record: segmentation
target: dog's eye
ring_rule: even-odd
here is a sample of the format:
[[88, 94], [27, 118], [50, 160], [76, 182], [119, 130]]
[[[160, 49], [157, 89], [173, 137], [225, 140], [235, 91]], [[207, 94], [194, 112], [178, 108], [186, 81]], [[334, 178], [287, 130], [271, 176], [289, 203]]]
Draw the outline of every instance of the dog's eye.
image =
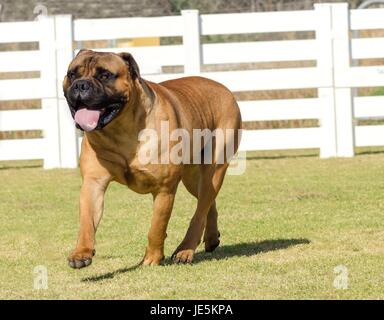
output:
[[112, 75], [110, 72], [106, 71], [104, 72], [99, 75], [99, 79], [103, 81], [108, 80]]
[[76, 76], [75, 72], [71, 71], [67, 73], [67, 76], [71, 81], [74, 80], [74, 79]]

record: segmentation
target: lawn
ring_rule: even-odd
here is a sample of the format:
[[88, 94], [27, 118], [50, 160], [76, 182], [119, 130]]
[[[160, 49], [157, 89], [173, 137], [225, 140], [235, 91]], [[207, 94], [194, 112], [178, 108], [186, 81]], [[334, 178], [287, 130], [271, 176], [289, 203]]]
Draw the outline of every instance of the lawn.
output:
[[[201, 245], [192, 265], [172, 265], [168, 258], [185, 234], [196, 201], [180, 186], [168, 232], [165, 266], [155, 267], [136, 267], [144, 253], [151, 214], [151, 196], [136, 194], [117, 184], [112, 184], [107, 193], [105, 212], [97, 236], [97, 253], [90, 267], [75, 271], [67, 266], [66, 257], [74, 247], [78, 230], [78, 199], [80, 179], [78, 170], [43, 170], [31, 162], [17, 168], [10, 168], [8, 164], [0, 164], [0, 298], [5, 299], [195, 299], [374, 299], [384, 299], [384, 152], [366, 152], [351, 159], [320, 159], [312, 155], [272, 157], [249, 153], [246, 173], [241, 176], [227, 176], [218, 200], [219, 222], [222, 244], [213, 254], [205, 254]], [[48, 289], [34, 290], [34, 267], [44, 265], [48, 271]], [[335, 278], [334, 268], [341, 265], [347, 270], [347, 289], [338, 289], [333, 286]]]

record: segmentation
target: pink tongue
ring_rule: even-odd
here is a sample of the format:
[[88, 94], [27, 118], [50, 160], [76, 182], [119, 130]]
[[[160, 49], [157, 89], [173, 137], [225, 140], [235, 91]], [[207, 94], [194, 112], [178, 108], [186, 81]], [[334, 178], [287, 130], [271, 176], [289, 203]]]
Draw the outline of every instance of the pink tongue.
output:
[[98, 123], [100, 115], [100, 111], [96, 110], [89, 110], [85, 108], [78, 110], [75, 115], [75, 119], [76, 123], [80, 125], [83, 130], [87, 131], [91, 131], [95, 129]]

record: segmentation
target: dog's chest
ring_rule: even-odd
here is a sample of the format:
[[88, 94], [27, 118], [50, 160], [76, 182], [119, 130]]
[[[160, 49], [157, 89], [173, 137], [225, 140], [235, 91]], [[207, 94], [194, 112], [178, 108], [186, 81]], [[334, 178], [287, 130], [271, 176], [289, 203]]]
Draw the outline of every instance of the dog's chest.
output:
[[131, 189], [136, 192], [141, 193], [147, 193], [151, 192], [155, 190], [158, 184], [158, 179], [156, 176], [156, 171], [152, 170], [150, 166], [142, 166], [133, 164], [127, 167], [124, 172], [124, 177], [126, 185]]
[[143, 165], [134, 157], [130, 157], [126, 155], [118, 154], [109, 154], [104, 151], [103, 158], [103, 164], [114, 178], [114, 180], [127, 186], [134, 191], [140, 193], [148, 193], [155, 190], [161, 179], [159, 176], [160, 172], [152, 165]]

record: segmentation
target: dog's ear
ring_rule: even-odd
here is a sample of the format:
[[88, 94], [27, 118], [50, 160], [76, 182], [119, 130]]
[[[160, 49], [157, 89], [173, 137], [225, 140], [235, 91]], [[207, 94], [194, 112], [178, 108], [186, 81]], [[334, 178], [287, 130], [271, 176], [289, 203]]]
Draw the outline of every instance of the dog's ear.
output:
[[140, 78], [140, 74], [139, 67], [133, 56], [129, 53], [124, 52], [122, 53], [117, 54], [123, 59], [127, 66], [132, 80], [135, 80]]
[[89, 52], [92, 50], [86, 49], [81, 49], [76, 55], [76, 57], [84, 53]]

